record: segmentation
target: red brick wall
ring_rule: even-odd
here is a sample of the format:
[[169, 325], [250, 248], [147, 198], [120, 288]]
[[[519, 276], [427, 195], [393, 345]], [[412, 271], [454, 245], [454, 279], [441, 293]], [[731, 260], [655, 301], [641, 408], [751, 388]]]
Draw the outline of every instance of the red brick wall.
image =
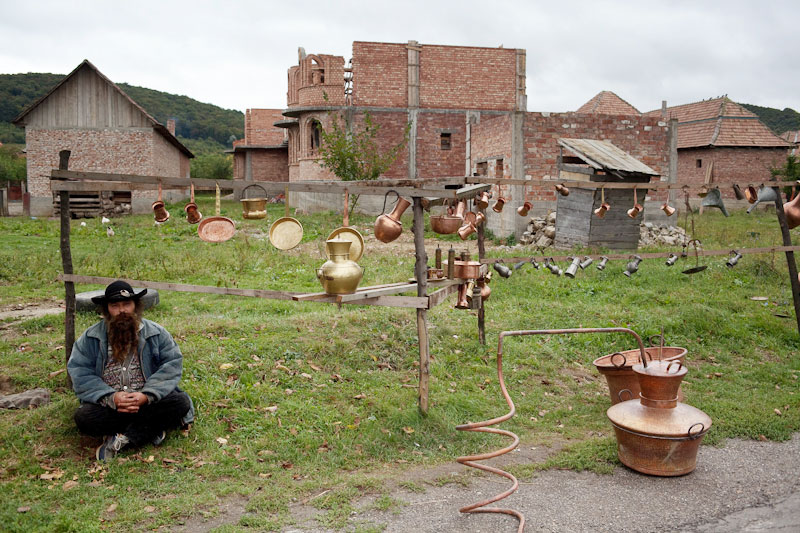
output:
[[424, 45], [420, 54], [420, 107], [437, 108], [504, 110], [513, 110], [515, 103], [516, 71], [516, 49], [509, 49]]
[[[426, 113], [420, 112], [418, 115], [416, 152], [417, 174], [420, 178], [443, 177], [464, 176], [466, 152], [465, 148], [466, 128], [466, 118], [464, 113]], [[451, 148], [447, 150], [441, 150], [441, 134], [443, 133], [451, 132]]]
[[101, 171], [145, 175], [153, 175], [153, 130], [144, 129], [128, 130], [45, 130], [26, 127], [26, 137], [28, 188], [31, 196], [50, 197], [50, 171], [59, 166], [59, 150], [72, 150], [68, 169], [79, 171]]
[[258, 181], [284, 182], [289, 180], [288, 165], [288, 156], [286, 150], [272, 149], [254, 151], [252, 158], [253, 180]]
[[280, 145], [284, 139], [284, 129], [273, 126], [276, 121], [283, 120], [282, 110], [276, 109], [247, 109], [245, 116], [245, 130], [244, 145]]
[[[527, 180], [558, 179], [557, 158], [559, 154], [558, 138], [577, 138], [607, 140], [662, 175], [668, 173], [669, 143], [668, 124], [654, 117], [619, 115], [621, 116], [570, 113], [525, 113], [523, 125], [523, 139], [524, 176]], [[527, 200], [555, 200], [555, 191], [539, 189], [527, 192]]]
[[352, 59], [353, 77], [353, 105], [360, 106], [406, 107], [408, 100], [407, 76], [408, 60], [408, 51], [405, 44], [354, 42]]
[[[516, 49], [422, 45], [420, 55], [420, 108], [512, 110], [515, 104], [516, 70]], [[406, 44], [353, 42], [353, 69], [353, 105], [361, 106], [406, 107], [408, 103], [408, 50]]]
[[[732, 183], [738, 183], [743, 189], [748, 183], [758, 184], [769, 180], [771, 176], [769, 169], [784, 164], [787, 151], [782, 148], [714, 147], [716, 148], [682, 149], [678, 151], [678, 183], [693, 186], [703, 185], [709, 164], [713, 161], [712, 178], [712, 184], [727, 185], [719, 187], [724, 198], [734, 198]], [[702, 162], [702, 166], [698, 169], [697, 162], [699, 158]]]
[[[404, 129], [408, 122], [408, 113], [404, 111], [395, 112], [379, 111], [369, 111], [373, 122], [380, 127], [378, 137], [378, 141], [379, 149], [384, 152], [392, 148], [402, 141]], [[404, 178], [408, 177], [408, 144], [399, 152], [395, 161], [384, 176], [388, 178]], [[363, 123], [364, 114], [360, 112], [354, 116], [354, 127], [357, 129], [363, 128]]]
[[[512, 124], [511, 115], [492, 116], [483, 114], [480, 118], [480, 122], [471, 125], [471, 174], [478, 172], [477, 162], [487, 162], [487, 178], [512, 178], [512, 172], [511, 160], [512, 154]], [[512, 201], [511, 190], [509, 186], [493, 186], [492, 196], [496, 198], [499, 187], [499, 192], [508, 202]], [[497, 158], [502, 158], [503, 164], [501, 173], [498, 177]]]

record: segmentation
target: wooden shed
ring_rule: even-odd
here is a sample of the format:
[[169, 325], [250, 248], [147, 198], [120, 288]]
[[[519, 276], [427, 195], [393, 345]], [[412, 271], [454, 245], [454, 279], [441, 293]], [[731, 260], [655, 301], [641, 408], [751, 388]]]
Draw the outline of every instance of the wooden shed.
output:
[[[626, 213], [634, 204], [634, 189], [603, 189], [599, 184], [603, 182], [624, 183], [642, 183], [644, 187], [635, 189], [638, 201], [643, 207], [647, 191], [646, 184], [654, 177], [660, 177], [655, 171], [608, 141], [585, 139], [558, 139], [561, 150], [558, 161], [560, 179], [593, 182], [599, 182], [597, 188], [584, 188], [572, 187], [568, 196], [558, 196], [555, 243], [558, 247], [582, 246], [603, 247], [615, 250], [635, 250], [638, 246], [640, 231], [639, 227], [644, 215], [640, 213], [637, 218], [630, 218]], [[594, 215], [594, 210], [601, 206], [603, 194], [610, 208], [603, 219]]]

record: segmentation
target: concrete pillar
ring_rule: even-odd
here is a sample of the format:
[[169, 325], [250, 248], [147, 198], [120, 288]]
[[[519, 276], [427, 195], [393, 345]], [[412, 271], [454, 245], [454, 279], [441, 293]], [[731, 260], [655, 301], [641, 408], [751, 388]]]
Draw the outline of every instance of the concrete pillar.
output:
[[408, 54], [407, 58], [408, 74], [408, 120], [411, 124], [409, 135], [408, 148], [408, 178], [413, 179], [417, 178], [417, 120], [419, 104], [419, 91], [420, 87], [419, 66], [419, 59], [421, 48], [417, 41], [410, 40], [407, 46]]

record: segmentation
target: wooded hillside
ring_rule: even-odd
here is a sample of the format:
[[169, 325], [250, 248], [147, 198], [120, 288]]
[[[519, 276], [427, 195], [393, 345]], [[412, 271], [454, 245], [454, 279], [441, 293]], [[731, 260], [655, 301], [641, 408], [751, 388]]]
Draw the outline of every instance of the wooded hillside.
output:
[[[200, 102], [186, 96], [172, 94], [122, 83], [116, 84], [159, 122], [165, 124], [170, 117], [176, 120], [176, 136], [186, 139], [214, 141], [210, 146], [218, 145], [219, 149], [232, 146], [232, 139], [243, 137], [244, 115], [241, 111], [223, 109], [214, 105]], [[11, 121], [29, 105], [45, 94], [62, 79], [65, 75], [42, 73], [28, 73], [24, 74], [0, 74], [0, 143], [25, 143], [24, 130], [13, 125]]]

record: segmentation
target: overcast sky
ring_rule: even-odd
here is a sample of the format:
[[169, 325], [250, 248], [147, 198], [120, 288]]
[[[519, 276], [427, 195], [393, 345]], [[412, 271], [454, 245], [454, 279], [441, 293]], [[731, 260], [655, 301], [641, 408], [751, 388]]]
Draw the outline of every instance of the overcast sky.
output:
[[603, 90], [611, 90], [643, 112], [661, 107], [662, 99], [672, 106], [727, 94], [734, 101], [771, 107], [800, 109], [800, 53], [797, 46], [800, 24], [800, 0], [724, 1], [625, 1], [453, 0], [353, 1], [279, 1], [139, 0], [135, 2], [100, 0], [0, 0], [0, 73], [43, 72], [66, 74], [88, 58], [111, 80], [187, 96], [229, 109], [286, 108], [287, 69], [297, 63], [297, 48], [301, 46], [309, 53], [340, 55], [350, 60], [353, 40], [391, 42], [519, 48], [526, 48], [528, 111], [572, 111]]

